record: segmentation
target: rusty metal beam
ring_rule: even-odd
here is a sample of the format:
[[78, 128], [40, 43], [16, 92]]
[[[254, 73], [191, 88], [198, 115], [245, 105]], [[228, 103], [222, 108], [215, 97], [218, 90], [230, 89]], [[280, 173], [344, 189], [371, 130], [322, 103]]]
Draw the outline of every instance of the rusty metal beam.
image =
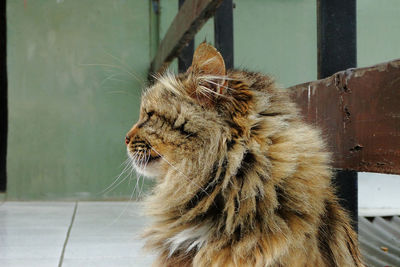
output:
[[222, 0], [186, 0], [180, 8], [178, 13], [171, 24], [165, 36], [161, 42], [157, 52], [150, 66], [150, 72], [162, 72], [166, 69], [173, 59], [179, 55], [181, 51], [189, 41], [193, 39], [194, 35], [198, 32], [208, 19], [213, 16], [217, 8], [221, 4]]
[[349, 170], [396, 174], [400, 174], [400, 59], [365, 68], [351, 69], [339, 72], [327, 78], [299, 85], [289, 88], [293, 100], [297, 102], [306, 121], [316, 125], [321, 128], [331, 150], [334, 154], [334, 168]]

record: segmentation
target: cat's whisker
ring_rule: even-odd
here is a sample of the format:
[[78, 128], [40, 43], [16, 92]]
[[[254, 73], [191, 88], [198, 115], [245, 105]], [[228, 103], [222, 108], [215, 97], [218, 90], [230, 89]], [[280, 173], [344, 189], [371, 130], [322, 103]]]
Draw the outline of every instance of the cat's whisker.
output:
[[[105, 194], [115, 189], [116, 188], [129, 177], [128, 173], [124, 178], [120, 179], [121, 180], [117, 183], [116, 183], [112, 186], [106, 191], [103, 193]], [[131, 166], [130, 169], [134, 167], [132, 166]]]
[[131, 163], [132, 167], [129, 174], [130, 180], [131, 181], [133, 177], [134, 173], [136, 173], [136, 182], [134, 187], [133, 190], [132, 194], [135, 192], [138, 187], [138, 180], [140, 179], [141, 175], [142, 174], [138, 173], [134, 167], [135, 165], [141, 168], [141, 164], [142, 158], [139, 154], [139, 152], [135, 152], [135, 157], [133, 157]]
[[[139, 152], [135, 152], [132, 156], [127, 158], [121, 165], [121, 167], [124, 163], [126, 165], [123, 171], [124, 172], [119, 175], [119, 179], [124, 173], [128, 172], [128, 173], [125, 178], [124, 178], [117, 184], [110, 191], [116, 188], [118, 185], [129, 177], [130, 178], [133, 174], [135, 169], [134, 168], [134, 163], [138, 164], [138, 166], [142, 166], [142, 163], [138, 163], [138, 161], [141, 162], [143, 161], [143, 157], [140, 157]], [[110, 227], [114, 225], [126, 212], [126, 211], [132, 203], [133, 197], [135, 194], [137, 187], [138, 186], [135, 186], [132, 191], [130, 195], [129, 200], [117, 217], [110, 223], [103, 229], [105, 229]], [[108, 187], [111, 187], [117, 181], [116, 179], [113, 184]], [[141, 175], [139, 175], [137, 179], [140, 180]]]
[[127, 175], [129, 179], [128, 180], [128, 187], [130, 186], [132, 181], [133, 181], [133, 177], [131, 176], [133, 176], [134, 168], [134, 161], [132, 158], [130, 165], [131, 163], [131, 167]]
[[205, 79], [204, 80], [211, 79], [228, 80], [238, 80], [231, 77], [222, 75], [221, 76], [215, 75], [202, 75], [197, 78], [201, 79]]
[[[200, 89], [204, 90], [204, 92], [208, 92], [208, 93], [223, 97], [225, 96], [217, 92], [214, 92], [216, 91], [210, 89], [205, 86], [199, 86]], [[201, 90], [200, 92], [202, 92]]]
[[107, 227], [109, 227], [115, 224], [121, 217], [126, 211], [131, 204], [132, 204], [132, 200], [135, 192], [135, 190], [132, 190], [132, 192], [130, 196], [129, 200], [123, 209], [120, 213]]
[[97, 193], [98, 195], [104, 194], [110, 192], [108, 191], [121, 177], [121, 176], [129, 170], [130, 166], [129, 158], [119, 165], [122, 166], [124, 163], [125, 165], [125, 166], [121, 173], [120, 173], [108, 187]]
[[131, 84], [132, 86], [132, 80], [123, 79], [111, 78], [107, 80], [112, 81], [113, 81], [121, 83], [124, 83], [130, 86]]
[[125, 164], [129, 163], [129, 158], [126, 159], [126, 160], [119, 165], [119, 167], [123, 166]]
[[106, 83], [107, 81], [112, 79], [113, 78], [124, 74], [119, 73], [115, 73], [113, 74], [112, 74], [105, 78], [101, 81], [99, 86], [102, 87], [102, 85]]
[[128, 74], [132, 77], [142, 85], [144, 85], [144, 82], [134, 74], [130, 71], [126, 69], [123, 67], [117, 65], [101, 63], [82, 63], [78, 65], [85, 66], [96, 66], [107, 67], [111, 68], [118, 69]]
[[[143, 174], [139, 173], [136, 170], [136, 184], [133, 190], [136, 191], [137, 188], [138, 190], [138, 194], [137, 198], [141, 197], [140, 196], [140, 180], [143, 176], [143, 180], [144, 182], [144, 178]], [[139, 168], [140, 169], [144, 169], [145, 167], [144, 160], [145, 162], [146, 153], [145, 156], [140, 158], [139, 163], [138, 161], [137, 165]]]
[[114, 78], [110, 78], [111, 81], [123, 82], [129, 84], [129, 86], [132, 82], [132, 80], [120, 79]]
[[[126, 83], [131, 84], [132, 80], [117, 79], [113, 77], [122, 76], [126, 74], [122, 73], [114, 73], [102, 80], [102, 81], [99, 86], [100, 87], [104, 89], [115, 89], [115, 87], [104, 87], [107, 81], [118, 81]], [[114, 91], [105, 92], [108, 94], [117, 93], [123, 93], [132, 96], [141, 97], [136, 93], [138, 93], [136, 89], [131, 92], [124, 91], [120, 90], [118, 91], [114, 90]], [[133, 95], [132, 93], [133, 91]]]
[[[235, 90], [227, 86], [221, 85], [210, 80], [205, 79], [205, 81], [206, 81], [212, 84], [219, 86], [228, 90]], [[225, 95], [222, 94], [218, 94], [223, 96]]]
[[[206, 93], [206, 91], [199, 90], [201, 91], [197, 92], [208, 98], [209, 100], [214, 102], [216, 100], [210, 96], [210, 95]], [[198, 98], [198, 94], [197, 96], [199, 102], [201, 100]]]
[[187, 138], [193, 135], [195, 133], [190, 133], [183, 138]]
[[[138, 200], [140, 196], [140, 181], [143, 176], [143, 173], [140, 173], [136, 172], [137, 174], [135, 189], [138, 192], [137, 195]], [[143, 165], [144, 159], [143, 157], [140, 162], [139, 168], [142, 169], [143, 169]]]
[[133, 189], [135, 192], [138, 187], [138, 181], [139, 179], [141, 174], [140, 174], [136, 171], [135, 170], [136, 176], [136, 182], [134, 187]]
[[132, 73], [137, 80], [138, 82], [139, 80], [141, 84], [144, 85], [144, 83], [143, 79], [141, 79], [139, 75], [138, 75], [132, 70], [130, 68], [126, 63], [122, 61], [123, 60], [115, 56], [110, 53], [105, 51], [106, 54], [119, 62], [124, 67]]
[[[151, 156], [150, 154], [150, 150], [148, 151], [149, 153], [145, 153], [149, 155], [144, 155], [148, 158], [145, 161], [145, 163], [143, 167], [143, 168], [147, 168], [146, 167], [149, 161]], [[140, 189], [139, 192], [138, 199], [143, 191], [143, 188], [145, 181], [144, 175], [142, 179], [142, 184]]]
[[[132, 180], [133, 182], [134, 178], [135, 173], [136, 175], [136, 182], [137, 180], [137, 175], [138, 175], [134, 168], [132, 168], [129, 174], [130, 180], [130, 181]], [[135, 192], [136, 188], [136, 184], [138, 183], [135, 183], [135, 186], [133, 188], [133, 192]]]
[[129, 92], [121, 90], [117, 91], [110, 91], [106, 93], [109, 94], [125, 94], [130, 96], [134, 96], [136, 95], [132, 94]]
[[128, 180], [128, 188], [130, 186], [133, 179], [131, 174], [132, 172], [133, 166], [128, 174], [129, 179]]

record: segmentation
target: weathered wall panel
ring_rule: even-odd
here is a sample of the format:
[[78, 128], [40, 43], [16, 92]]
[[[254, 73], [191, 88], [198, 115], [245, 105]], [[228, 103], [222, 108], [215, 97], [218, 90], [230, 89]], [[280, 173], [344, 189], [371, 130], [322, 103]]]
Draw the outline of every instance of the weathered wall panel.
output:
[[96, 194], [109, 186], [121, 171], [120, 165], [126, 158], [126, 148], [123, 138], [138, 116], [141, 90], [144, 85], [133, 76], [145, 81], [150, 60], [149, 56], [148, 1], [110, 1], [106, 0], [62, 1], [45, 0], [41, 1], [17, 1], [9, 0], [7, 4], [7, 50], [9, 118], [7, 168], [8, 181], [7, 188], [8, 199], [110, 199], [129, 198], [136, 183], [127, 179], [119, 187], [104, 194]]

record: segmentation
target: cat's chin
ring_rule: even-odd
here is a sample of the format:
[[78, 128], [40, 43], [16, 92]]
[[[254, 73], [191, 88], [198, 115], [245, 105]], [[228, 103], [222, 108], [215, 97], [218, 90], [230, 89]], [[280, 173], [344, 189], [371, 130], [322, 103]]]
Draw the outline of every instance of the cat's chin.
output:
[[139, 166], [134, 163], [133, 164], [136, 171], [140, 174], [145, 176], [149, 178], [156, 178], [161, 176], [162, 174], [161, 158], [159, 157], [151, 160], [147, 163], [145, 167], [143, 167]]

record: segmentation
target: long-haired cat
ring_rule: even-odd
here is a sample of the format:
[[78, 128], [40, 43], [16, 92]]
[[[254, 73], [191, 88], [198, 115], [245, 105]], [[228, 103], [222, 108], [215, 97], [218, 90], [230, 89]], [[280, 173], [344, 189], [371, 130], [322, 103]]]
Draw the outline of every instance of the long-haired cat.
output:
[[159, 254], [154, 266], [352, 266], [363, 266], [357, 246], [357, 236], [350, 226], [349, 217], [339, 205], [331, 183], [330, 154], [327, 150], [318, 130], [304, 123], [286, 92], [277, 88], [272, 79], [259, 73], [237, 70], [226, 70], [222, 56], [213, 46], [203, 43], [196, 49], [191, 66], [186, 73], [175, 76], [169, 73], [157, 77], [155, 84], [146, 90], [142, 97], [139, 120], [128, 133], [126, 139], [129, 154], [138, 172], [157, 178], [157, 184], [147, 200], [148, 211], [156, 220], [145, 234], [147, 241], [146, 246]]

